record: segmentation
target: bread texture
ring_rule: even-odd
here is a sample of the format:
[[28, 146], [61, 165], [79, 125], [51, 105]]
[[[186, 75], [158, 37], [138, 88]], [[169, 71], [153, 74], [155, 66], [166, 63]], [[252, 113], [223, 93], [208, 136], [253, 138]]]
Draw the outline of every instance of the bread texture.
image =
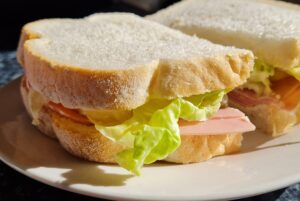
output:
[[[242, 106], [229, 99], [229, 105], [236, 108], [241, 110], [242, 111], [248, 116], [251, 121], [257, 128], [258, 129], [269, 135], [274, 137], [277, 136], [284, 134], [288, 131], [288, 129], [295, 125], [299, 120], [299, 110], [298, 109], [298, 113], [293, 111], [289, 111], [283, 108], [276, 104], [261, 104], [256, 106], [248, 107]], [[298, 120], [297, 118], [298, 115]]]
[[[44, 134], [58, 139], [61, 145], [70, 153], [81, 158], [91, 161], [103, 163], [116, 163], [115, 158], [116, 154], [125, 149], [120, 145], [113, 142], [99, 133], [94, 127], [78, 123], [64, 117], [48, 108], [45, 104], [39, 113], [37, 128], [38, 127]], [[166, 158], [165, 161], [177, 163], [190, 163], [204, 161], [216, 156], [238, 152], [240, 150], [242, 139], [242, 133], [236, 133], [232, 134], [230, 133], [226, 135], [188, 136], [181, 136], [182, 142], [180, 148]], [[28, 113], [32, 116], [30, 107], [28, 109], [28, 93], [30, 89], [26, 89], [25, 85], [21, 83], [21, 94]], [[22, 81], [24, 84], [24, 79]]]
[[250, 51], [217, 45], [210, 42], [186, 35], [151, 21], [146, 20], [133, 14], [119, 13], [108, 13], [106, 14], [97, 14], [81, 19], [48, 19], [36, 21], [25, 25], [22, 30], [17, 53], [19, 61], [25, 70], [27, 78], [33, 89], [42, 94], [51, 101], [62, 104], [69, 108], [97, 108], [130, 110], [144, 104], [149, 97], [166, 98], [184, 97], [227, 88], [234, 88], [244, 83], [252, 70], [254, 56]]
[[288, 3], [272, 0], [213, 0], [184, 0], [167, 8], [147, 17], [147, 19], [158, 22], [191, 35], [195, 35], [209, 40], [215, 43], [226, 45], [232, 45], [236, 47], [252, 50], [258, 58], [275, 67], [286, 69], [300, 65], [300, 6]]

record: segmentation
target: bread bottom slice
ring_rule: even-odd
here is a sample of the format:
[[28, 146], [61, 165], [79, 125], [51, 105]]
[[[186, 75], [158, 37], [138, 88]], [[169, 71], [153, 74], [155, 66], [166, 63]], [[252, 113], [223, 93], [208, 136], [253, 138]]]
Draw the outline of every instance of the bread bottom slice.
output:
[[[38, 122], [37, 126], [40, 131], [50, 137], [57, 138], [62, 146], [70, 153], [81, 158], [91, 161], [103, 163], [116, 163], [115, 158], [116, 154], [124, 150], [124, 147], [110, 140], [97, 131], [94, 127], [78, 123], [64, 117], [48, 108], [45, 104], [38, 113]], [[207, 160], [215, 156], [238, 152], [240, 150], [242, 139], [242, 133], [229, 133], [225, 135], [181, 135], [181, 145], [176, 151], [168, 156], [165, 160], [166, 161], [177, 163], [192, 163]], [[21, 83], [21, 92], [24, 104], [30, 116], [32, 116], [28, 101], [28, 90]]]
[[229, 99], [229, 104], [230, 106], [238, 109], [245, 113], [249, 118], [252, 123], [256, 126], [256, 128], [260, 130], [266, 134], [274, 137], [277, 136], [284, 134], [288, 131], [288, 129], [295, 125], [300, 119], [300, 109], [296, 112], [291, 112], [287, 110], [283, 109], [279, 106], [275, 104], [263, 104], [252, 107], [245, 107]]

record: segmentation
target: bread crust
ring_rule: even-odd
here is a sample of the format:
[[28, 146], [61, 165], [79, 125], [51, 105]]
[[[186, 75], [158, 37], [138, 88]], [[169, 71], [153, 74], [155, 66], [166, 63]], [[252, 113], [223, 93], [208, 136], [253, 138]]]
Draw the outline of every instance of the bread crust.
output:
[[258, 129], [262, 131], [266, 134], [274, 137], [277, 136], [284, 134], [288, 131], [288, 129], [295, 125], [300, 120], [298, 119], [297, 121], [297, 115], [295, 112], [291, 112], [282, 108], [278, 105], [274, 104], [263, 104], [252, 107], [245, 107], [240, 105], [229, 99], [229, 105], [236, 108], [241, 110], [242, 111], [248, 116], [250, 120], [257, 128]]
[[232, 133], [234, 134], [221, 135], [191, 136], [181, 135], [181, 146], [173, 153], [168, 156], [165, 161], [176, 163], [192, 163], [204, 161], [216, 156], [235, 153], [239, 152], [241, 147], [241, 143], [243, 138], [241, 133]]
[[254, 1], [261, 2], [272, 5], [279, 7], [283, 7], [294, 10], [299, 10], [300, 12], [300, 7], [299, 5], [288, 2], [281, 1], [275, 0], [256, 0]]
[[[87, 160], [103, 163], [116, 163], [115, 158], [116, 154], [125, 149], [124, 147], [118, 144], [113, 142], [99, 133], [94, 127], [78, 123], [64, 117], [44, 106], [39, 113], [39, 123], [37, 126], [44, 134], [58, 139], [61, 145], [71, 154]], [[185, 135], [181, 136], [181, 146], [173, 153], [168, 156], [165, 160], [166, 161], [177, 163], [192, 163], [207, 160], [215, 156], [238, 152], [240, 150], [242, 138], [242, 133], [229, 134], [226, 135], [188, 136]], [[21, 93], [26, 109], [31, 116], [30, 110], [28, 107], [28, 90], [23, 86], [24, 78], [21, 84]]]
[[40, 38], [39, 34], [32, 31], [30, 27], [34, 24], [43, 23], [47, 23], [47, 19], [27, 24], [23, 27], [17, 52], [18, 60], [25, 70], [28, 79], [33, 88], [53, 102], [60, 103], [70, 108], [98, 108], [130, 110], [144, 104], [149, 97], [168, 98], [185, 97], [198, 94], [202, 94], [211, 91], [228, 88], [234, 88], [244, 83], [249, 76], [253, 66], [253, 55], [247, 51], [241, 51], [235, 54], [231, 53], [212, 57], [202, 56], [184, 59], [185, 60], [159, 60], [133, 68], [124, 70], [98, 70], [60, 64], [50, 60], [39, 53], [33, 51], [28, 42], [32, 40]]
[[[218, 18], [210, 20], [211, 24], [207, 19], [210, 19], [210, 15], [214, 15], [218, 16], [218, 13], [226, 12], [226, 10], [220, 11], [217, 7], [222, 8], [226, 6], [219, 2], [214, 3], [213, 7], [208, 8], [206, 14], [201, 15], [201, 19], [199, 15], [194, 7], [201, 9], [205, 4], [206, 0], [200, 1], [190, 1], [181, 1], [165, 9], [163, 9], [152, 15], [146, 16], [147, 19], [155, 21], [180, 31], [189, 35], [197, 35], [198, 37], [206, 39], [218, 44], [227, 45], [248, 49], [254, 52], [255, 56], [273, 66], [279, 68], [286, 70], [293, 67], [300, 65], [300, 37], [299, 32], [289, 33], [283, 32], [282, 35], [274, 37], [272, 33], [267, 32], [265, 33], [255, 28], [257, 27], [248, 27], [247, 30], [256, 30], [255, 33], [245, 31], [237, 23], [240, 19], [238, 14], [232, 13], [226, 15], [225, 18], [232, 19], [238, 18], [235, 20], [231, 20], [231, 25], [236, 27], [236, 29], [228, 28], [231, 26], [224, 23], [222, 27], [216, 27], [212, 25], [214, 21], [218, 21]], [[269, 5], [288, 9], [292, 11], [300, 11], [300, 6], [295, 4], [274, 0], [250, 0], [244, 2], [245, 8], [244, 6], [245, 11], [249, 2], [255, 2], [258, 8], [261, 5]], [[272, 27], [271, 21], [268, 26], [268, 24], [261, 22], [256, 26]], [[196, 23], [193, 19], [206, 20], [207, 24]], [[299, 27], [298, 23], [289, 22], [289, 26], [295, 27]], [[244, 21], [244, 24], [248, 24], [252, 21], [257, 21], [248, 17], [249, 21]], [[225, 3], [227, 7], [231, 5], [232, 8], [235, 8], [234, 3]], [[279, 16], [274, 16], [277, 20], [286, 21]], [[266, 12], [268, 12], [268, 8], [265, 8]], [[294, 18], [298, 19], [300, 17], [296, 16]], [[285, 29], [284, 24], [281, 29]], [[273, 33], [281, 33], [279, 31]], [[197, 7], [197, 2], [200, 5]], [[245, 14], [241, 12], [243, 16]]]

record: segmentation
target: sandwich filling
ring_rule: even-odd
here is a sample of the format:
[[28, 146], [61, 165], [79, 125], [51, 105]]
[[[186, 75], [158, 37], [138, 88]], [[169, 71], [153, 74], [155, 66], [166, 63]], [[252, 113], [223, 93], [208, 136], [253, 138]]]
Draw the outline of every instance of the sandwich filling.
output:
[[[116, 156], [116, 160], [121, 166], [135, 174], [139, 175], [141, 167], [145, 164], [149, 164], [165, 158], [179, 147], [181, 142], [180, 135], [220, 135], [230, 133], [240, 133], [255, 130], [254, 126], [244, 114], [237, 109], [229, 108], [220, 109], [222, 101], [227, 92], [225, 89], [217, 91], [185, 98], [177, 98], [172, 100], [160, 99], [151, 99], [145, 104], [131, 111], [103, 110], [75, 109], [65, 108], [62, 104], [44, 100], [37, 92], [32, 92], [29, 98], [33, 116], [33, 123], [38, 125], [38, 110], [45, 106], [57, 113], [78, 123], [84, 124], [88, 126], [94, 126], [100, 133], [116, 143], [118, 143], [127, 148]], [[36, 104], [37, 100], [44, 103]]]
[[282, 108], [288, 110], [292, 112], [297, 111], [299, 107], [300, 97], [300, 66], [292, 68], [288, 70], [284, 71], [269, 65], [259, 60], [255, 61], [254, 69], [251, 74], [251, 75], [246, 84], [229, 93], [230, 99], [239, 104], [246, 107], [250, 107], [255, 106], [261, 104], [276, 104], [281, 105]]

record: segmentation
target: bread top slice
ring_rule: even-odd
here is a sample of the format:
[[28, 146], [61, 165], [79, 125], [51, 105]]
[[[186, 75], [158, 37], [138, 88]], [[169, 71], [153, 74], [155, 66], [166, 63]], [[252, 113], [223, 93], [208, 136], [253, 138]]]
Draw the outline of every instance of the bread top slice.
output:
[[61, 103], [67, 107], [78, 108], [133, 109], [145, 103], [149, 97], [164, 98], [171, 98], [189, 96], [226, 88], [233, 88], [245, 82], [253, 66], [253, 56], [250, 51], [216, 45], [210, 42], [183, 34], [154, 22], [148, 21], [133, 14], [121, 13], [107, 13], [105, 14], [95, 14], [82, 19], [49, 19], [41, 20], [27, 24], [23, 27], [18, 49], [18, 59], [25, 69], [26, 76], [31, 86], [50, 100]]
[[244, 48], [252, 50], [256, 56], [268, 63], [276, 67], [288, 69], [296, 66], [300, 64], [300, 6], [273, 0], [188, 0], [177, 3], [146, 18], [150, 19], [192, 35], [196, 34], [200, 37], [205, 38], [213, 42], [225, 45], [232, 45], [240, 48]]
[[195, 57], [201, 55], [206, 57], [223, 55], [227, 53], [231, 53], [235, 54], [242, 51], [232, 48], [227, 48], [217, 45], [213, 45], [209, 42], [205, 40], [199, 40], [194, 37], [189, 37], [176, 31], [166, 28], [154, 23], [146, 21], [132, 14], [116, 13], [114, 14], [95, 14], [83, 19], [62, 19], [44, 20], [28, 24], [24, 29], [39, 35], [39, 39], [27, 41], [26, 47], [36, 54], [45, 57], [53, 62], [73, 67], [95, 70], [116, 70], [134, 68], [154, 61], [160, 59], [183, 59]]

